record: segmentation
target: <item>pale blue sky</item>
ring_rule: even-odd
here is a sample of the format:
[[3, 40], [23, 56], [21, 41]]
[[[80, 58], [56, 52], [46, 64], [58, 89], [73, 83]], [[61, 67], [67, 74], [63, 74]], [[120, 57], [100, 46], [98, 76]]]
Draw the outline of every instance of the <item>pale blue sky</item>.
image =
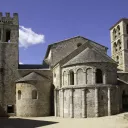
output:
[[30, 45], [26, 50], [24, 47], [20, 47], [20, 62], [22, 62], [25, 64], [38, 64], [42, 63], [48, 44], [52, 43], [78, 35], [83, 36], [99, 43], [108, 47], [109, 49], [109, 56], [110, 54], [110, 39], [109, 28], [114, 24], [121, 18], [124, 17], [128, 17], [128, 0], [1, 0], [0, 2], [1, 12], [11, 12], [11, 13], [15, 12], [19, 13], [19, 17], [20, 25], [25, 27], [26, 28], [31, 28], [34, 32], [38, 34], [42, 34], [45, 38], [45, 43], [35, 44], [37, 45]]

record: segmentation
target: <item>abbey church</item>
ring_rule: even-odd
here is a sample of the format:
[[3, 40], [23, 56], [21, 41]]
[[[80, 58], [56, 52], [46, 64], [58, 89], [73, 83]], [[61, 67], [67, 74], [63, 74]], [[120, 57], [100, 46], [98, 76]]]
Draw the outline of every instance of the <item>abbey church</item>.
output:
[[99, 117], [112, 115], [127, 111], [128, 111], [128, 19], [124, 18], [120, 20], [110, 28], [111, 48], [111, 57], [108, 56], [107, 53], [108, 48], [98, 43], [84, 37], [78, 36], [58, 42], [49, 45], [46, 52], [42, 65], [25, 65], [27, 64], [19, 65], [19, 21], [18, 14], [14, 13], [12, 17], [9, 12], [4, 15], [0, 12], [0, 116], [36, 117], [47, 116], [51, 116], [77, 118]]

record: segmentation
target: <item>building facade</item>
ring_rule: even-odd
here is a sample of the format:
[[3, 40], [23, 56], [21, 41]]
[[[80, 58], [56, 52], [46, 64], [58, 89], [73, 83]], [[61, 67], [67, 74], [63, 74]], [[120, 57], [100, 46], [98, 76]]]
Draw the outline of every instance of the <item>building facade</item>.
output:
[[4, 16], [0, 12], [0, 116], [48, 116], [53, 115], [61, 117], [82, 118], [107, 116], [119, 113], [128, 109], [128, 72], [127, 74], [128, 66], [127, 54], [128, 44], [128, 19], [122, 19], [110, 28], [112, 58], [107, 55], [107, 50], [108, 48], [84, 37], [78, 36], [55, 43], [48, 46], [45, 57], [43, 61], [42, 65], [20, 65], [19, 62], [19, 21], [18, 14], [14, 12], [13, 17], [8, 13]]

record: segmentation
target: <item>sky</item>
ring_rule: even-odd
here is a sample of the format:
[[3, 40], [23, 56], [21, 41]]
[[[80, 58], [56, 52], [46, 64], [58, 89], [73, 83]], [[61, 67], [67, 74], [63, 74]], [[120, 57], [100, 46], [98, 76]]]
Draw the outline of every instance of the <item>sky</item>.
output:
[[109, 47], [108, 53], [109, 57], [111, 55], [110, 50], [110, 35], [109, 28], [115, 24], [118, 20], [125, 17], [128, 18], [128, 0], [0, 0], [0, 12], [6, 12], [15, 13], [19, 13], [19, 26], [20, 24], [19, 31], [20, 35], [19, 40], [19, 63], [28, 64], [41, 64], [44, 58], [47, 48], [49, 44], [53, 43], [79, 35], [94, 41], [105, 46]]

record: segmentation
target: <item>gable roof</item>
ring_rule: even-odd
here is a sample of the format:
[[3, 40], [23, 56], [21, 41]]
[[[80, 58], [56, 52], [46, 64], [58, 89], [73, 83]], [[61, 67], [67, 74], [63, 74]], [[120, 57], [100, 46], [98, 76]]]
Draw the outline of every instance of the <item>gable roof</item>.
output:
[[47, 78], [35, 72], [32, 72], [27, 75], [23, 77], [16, 81], [17, 83], [20, 82], [34, 81], [42, 81], [46, 79], [49, 80]]
[[71, 40], [77, 38], [82, 38], [96, 44], [100, 46], [106, 48], [104, 49], [109, 49], [107, 47], [93, 41], [81, 36], [77, 36], [64, 40], [54, 43], [53, 43], [49, 45], [48, 46], [45, 56], [46, 59], [48, 55], [51, 48], [54, 46], [54, 47], [61, 43], [65, 42], [66, 41]]
[[99, 50], [94, 47], [87, 47], [87, 48], [83, 50], [83, 51], [73, 58], [63, 65], [63, 67], [76, 64], [79, 64], [93, 62], [106, 62], [118, 64], [106, 54], [102, 53], [104, 52], [97, 51]]

